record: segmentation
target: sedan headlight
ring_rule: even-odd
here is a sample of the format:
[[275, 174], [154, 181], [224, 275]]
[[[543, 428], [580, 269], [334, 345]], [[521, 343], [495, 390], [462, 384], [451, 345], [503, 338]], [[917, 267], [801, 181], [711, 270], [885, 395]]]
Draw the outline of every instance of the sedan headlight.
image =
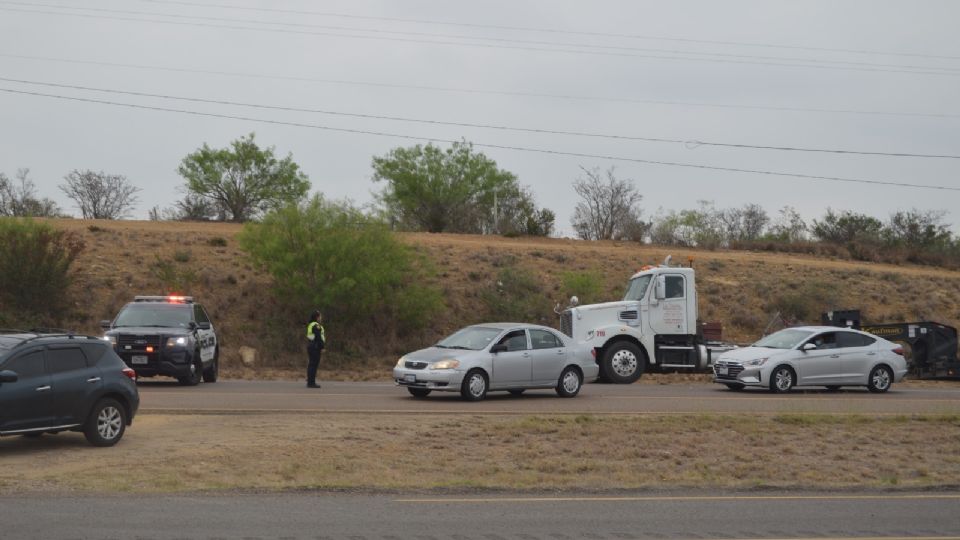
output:
[[178, 337], [171, 337], [167, 339], [166, 343], [166, 347], [182, 347], [187, 345], [188, 338], [184, 336], [180, 336]]
[[436, 362], [432, 363], [429, 367], [433, 370], [445, 370], [454, 369], [459, 368], [460, 362], [456, 360], [443, 360]]
[[755, 359], [746, 361], [742, 364], [745, 366], [755, 367], [764, 365], [768, 359], [768, 356], [763, 358]]
[[400, 357], [395, 367], [400, 368], [404, 367], [406, 360], [405, 356], [401, 356], [403, 357]]

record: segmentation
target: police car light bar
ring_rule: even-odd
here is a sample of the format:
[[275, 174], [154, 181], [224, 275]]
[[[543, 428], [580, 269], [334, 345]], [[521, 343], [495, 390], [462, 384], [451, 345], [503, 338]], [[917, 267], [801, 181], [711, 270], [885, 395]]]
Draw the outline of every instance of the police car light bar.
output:
[[193, 303], [194, 301], [193, 297], [191, 296], [169, 295], [171, 296], [135, 296], [134, 301], [137, 302], [155, 302], [178, 303]]

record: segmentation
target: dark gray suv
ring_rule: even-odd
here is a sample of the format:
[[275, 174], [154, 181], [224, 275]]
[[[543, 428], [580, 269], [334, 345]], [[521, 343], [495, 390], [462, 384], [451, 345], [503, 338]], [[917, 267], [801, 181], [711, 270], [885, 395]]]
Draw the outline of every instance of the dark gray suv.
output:
[[136, 374], [116, 354], [108, 342], [96, 337], [67, 334], [40, 333], [29, 331], [0, 331], [0, 435], [38, 436], [65, 431], [82, 431], [90, 443], [96, 446], [111, 446], [117, 443], [131, 423], [139, 405], [139, 397], [135, 381]]

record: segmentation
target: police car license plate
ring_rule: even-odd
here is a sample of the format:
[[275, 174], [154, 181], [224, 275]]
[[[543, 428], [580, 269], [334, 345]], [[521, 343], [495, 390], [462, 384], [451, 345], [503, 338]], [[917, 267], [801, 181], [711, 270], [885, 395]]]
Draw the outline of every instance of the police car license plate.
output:
[[728, 373], [728, 368], [725, 366], [718, 366], [717, 369], [717, 374], [720, 375], [727, 375]]
[[131, 364], [134, 364], [143, 365], [148, 363], [148, 357], [144, 355], [136, 355], [131, 357]]
[[405, 374], [404, 380], [407, 382], [416, 382], [416, 376], [412, 374], [407, 374], [406, 376]]

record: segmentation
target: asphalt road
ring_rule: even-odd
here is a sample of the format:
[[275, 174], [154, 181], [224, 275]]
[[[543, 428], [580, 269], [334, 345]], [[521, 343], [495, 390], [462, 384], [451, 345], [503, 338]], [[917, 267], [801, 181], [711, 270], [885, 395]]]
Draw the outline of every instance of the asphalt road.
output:
[[359, 496], [322, 494], [63, 497], [55, 496], [0, 496], [0, 520], [4, 538], [17, 539], [229, 539], [394, 540], [407, 539], [500, 540], [647, 539], [777, 539], [890, 538], [935, 539], [960, 538], [960, 493], [843, 494], [817, 493], [714, 494], [704, 493], [625, 493], [612, 497], [540, 496], [432, 497], [397, 495]]
[[529, 414], [534, 413], [589, 414], [699, 413], [753, 413], [905, 414], [960, 413], [960, 382], [929, 385], [919, 384], [896, 384], [887, 394], [873, 394], [864, 389], [853, 388], [832, 392], [822, 389], [797, 390], [785, 395], [775, 395], [759, 390], [732, 392], [720, 385], [710, 383], [609, 385], [587, 384], [575, 399], [561, 399], [551, 390], [529, 391], [518, 397], [503, 393], [493, 393], [480, 403], [463, 402], [456, 393], [434, 393], [425, 399], [414, 399], [405, 390], [387, 382], [323, 382], [320, 390], [306, 389], [303, 383], [284, 381], [247, 381], [227, 380], [195, 387], [181, 387], [174, 382], [146, 380], [140, 384], [141, 413], [207, 412], [211, 413], [304, 412], [360, 412], [390, 414], [397, 413]]

